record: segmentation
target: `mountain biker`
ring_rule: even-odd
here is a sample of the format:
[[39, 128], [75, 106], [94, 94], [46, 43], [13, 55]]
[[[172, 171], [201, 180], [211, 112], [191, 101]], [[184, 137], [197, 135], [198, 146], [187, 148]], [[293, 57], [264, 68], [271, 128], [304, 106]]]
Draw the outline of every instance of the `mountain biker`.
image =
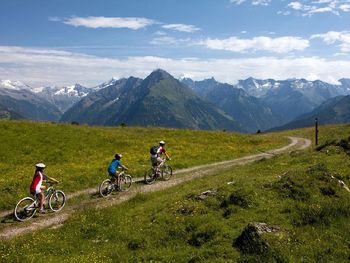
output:
[[118, 153], [116, 153], [114, 158], [111, 162], [108, 167], [108, 172], [111, 177], [112, 177], [112, 181], [115, 181], [117, 178], [117, 186], [119, 189], [119, 175], [117, 171], [117, 170], [119, 167], [125, 170], [128, 170], [128, 168], [121, 163], [122, 154]]
[[160, 141], [159, 144], [158, 149], [157, 147], [156, 153], [152, 154], [151, 152], [151, 160], [152, 166], [153, 168], [157, 168], [157, 173], [159, 172], [158, 168], [164, 163], [164, 158], [161, 157], [163, 153], [165, 155], [167, 159], [171, 160], [171, 159], [167, 153], [164, 147], [165, 146], [165, 142], [164, 141]]
[[39, 202], [40, 209], [39, 212], [44, 213], [45, 213], [44, 206], [45, 200], [45, 196], [43, 192], [44, 191], [46, 187], [42, 185], [43, 181], [51, 181], [56, 183], [60, 182], [55, 179], [44, 174], [43, 171], [46, 167], [46, 165], [42, 163], [39, 163], [35, 165], [36, 168], [31, 185], [30, 186], [30, 193], [38, 198]]

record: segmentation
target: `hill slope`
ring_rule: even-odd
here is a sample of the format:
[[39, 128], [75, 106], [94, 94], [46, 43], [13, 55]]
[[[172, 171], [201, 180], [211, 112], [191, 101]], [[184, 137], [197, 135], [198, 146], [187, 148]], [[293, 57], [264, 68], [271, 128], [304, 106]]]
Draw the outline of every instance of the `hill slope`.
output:
[[299, 117], [295, 120], [282, 126], [271, 129], [274, 130], [284, 130], [300, 128], [313, 126], [316, 117], [321, 125], [329, 124], [346, 123], [350, 122], [350, 96], [340, 96], [328, 100], [312, 111]]

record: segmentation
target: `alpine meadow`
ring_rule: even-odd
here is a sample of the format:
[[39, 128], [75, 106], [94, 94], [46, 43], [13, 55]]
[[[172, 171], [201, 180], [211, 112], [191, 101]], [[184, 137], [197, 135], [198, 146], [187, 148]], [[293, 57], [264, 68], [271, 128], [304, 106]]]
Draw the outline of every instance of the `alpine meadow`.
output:
[[[300, 258], [307, 262], [319, 261], [330, 262], [347, 262], [349, 258], [349, 208], [350, 194], [338, 181], [350, 184], [347, 136], [350, 132], [350, 125], [338, 126], [325, 126], [320, 129], [320, 145], [316, 148], [312, 147], [262, 159], [254, 163], [235, 167], [193, 180], [183, 182], [170, 188], [161, 188], [162, 180], [156, 183], [160, 189], [147, 193], [147, 185], [133, 183], [131, 192], [133, 197], [124, 199], [130, 192], [113, 194], [111, 198], [103, 199], [93, 194], [88, 194], [68, 200], [66, 207], [82, 204], [82, 208], [75, 211], [64, 222], [42, 230], [16, 235], [1, 242], [2, 262], [29, 262], [37, 258], [41, 251], [45, 250], [45, 262], [79, 262], [83, 261], [104, 262], [298, 262]], [[161, 134], [167, 138], [169, 153], [173, 159], [171, 163], [175, 170], [269, 151], [289, 143], [288, 136], [312, 138], [314, 129], [307, 129], [261, 135], [243, 135], [219, 131], [215, 132], [149, 128], [110, 128], [16, 121], [1, 121], [1, 137], [3, 141], [1, 167], [2, 209], [13, 208], [18, 198], [27, 194], [27, 188], [33, 172], [33, 163], [46, 151], [47, 173], [60, 181], [59, 186], [69, 194], [85, 188], [96, 187], [107, 175], [106, 168], [117, 145], [125, 157], [124, 164], [131, 168], [130, 172], [135, 178], [142, 175], [148, 165], [148, 149]], [[277, 227], [278, 231], [255, 236], [247, 243], [239, 244], [238, 240], [246, 226], [258, 222]], [[11, 227], [20, 228], [23, 223], [30, 227], [32, 222], [18, 223], [5, 216], [2, 221], [1, 232]], [[53, 217], [52, 213], [39, 216], [32, 221]], [[200, 194], [207, 191], [214, 193], [206, 198], [199, 198]], [[114, 200], [121, 200], [118, 204], [107, 205]], [[185, 175], [175, 175], [169, 182]], [[184, 154], [184, 146], [192, 149]], [[11, 133], [16, 139], [10, 138]]]

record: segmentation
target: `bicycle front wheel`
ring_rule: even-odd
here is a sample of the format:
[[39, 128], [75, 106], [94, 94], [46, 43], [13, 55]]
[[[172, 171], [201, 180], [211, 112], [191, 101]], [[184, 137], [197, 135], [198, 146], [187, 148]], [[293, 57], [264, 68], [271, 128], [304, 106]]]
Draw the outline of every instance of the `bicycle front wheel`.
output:
[[146, 172], [144, 176], [144, 180], [146, 184], [152, 184], [154, 183], [156, 179], [155, 172], [153, 168], [150, 169]]
[[172, 174], [172, 170], [171, 166], [167, 165], [165, 165], [162, 170], [162, 176], [163, 180], [169, 180], [171, 178]]
[[106, 197], [110, 195], [114, 189], [114, 185], [111, 181], [110, 179], [105, 179], [107, 180], [104, 180], [101, 184], [99, 188], [99, 192], [102, 197]]
[[61, 210], [64, 206], [66, 201], [66, 197], [63, 191], [59, 190], [57, 190], [51, 194], [49, 198], [49, 206], [52, 211], [56, 212]]
[[132, 177], [130, 175], [126, 174], [124, 174], [120, 179], [120, 190], [123, 191], [128, 191], [131, 186], [132, 182]]
[[22, 199], [17, 203], [17, 204], [14, 211], [15, 218], [20, 221], [24, 221], [29, 219], [33, 217], [36, 212], [37, 208], [37, 207], [36, 203], [34, 199], [30, 197], [26, 197]]

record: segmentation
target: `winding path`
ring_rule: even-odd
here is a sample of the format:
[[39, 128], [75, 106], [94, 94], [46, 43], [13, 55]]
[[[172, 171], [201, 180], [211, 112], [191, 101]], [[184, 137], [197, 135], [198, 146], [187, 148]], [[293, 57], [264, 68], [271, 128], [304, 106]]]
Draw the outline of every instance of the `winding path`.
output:
[[[13, 237], [48, 227], [57, 228], [63, 225], [63, 224], [74, 212], [88, 208], [102, 208], [112, 206], [127, 201], [134, 197], [138, 193], [145, 193], [163, 190], [194, 179], [219, 173], [220, 172], [228, 170], [234, 166], [243, 165], [266, 158], [270, 158], [277, 155], [297, 150], [303, 150], [311, 146], [311, 141], [305, 138], [287, 137], [292, 141], [289, 145], [273, 150], [236, 159], [188, 168], [174, 171], [174, 175], [183, 174], [183, 176], [179, 177], [174, 176], [171, 180], [133, 188], [129, 191], [104, 199], [100, 198], [91, 199], [83, 201], [79, 204], [65, 207], [61, 212], [54, 214], [43, 215], [30, 221], [23, 223], [9, 223], [10, 225], [0, 230], [0, 239], [9, 239]], [[97, 193], [96, 188], [90, 188], [67, 195], [67, 199], [83, 195], [89, 195]], [[14, 211], [5, 211], [0, 213], [0, 217], [8, 216]], [[136, 178], [136, 181], [141, 180], [141, 178]]]

